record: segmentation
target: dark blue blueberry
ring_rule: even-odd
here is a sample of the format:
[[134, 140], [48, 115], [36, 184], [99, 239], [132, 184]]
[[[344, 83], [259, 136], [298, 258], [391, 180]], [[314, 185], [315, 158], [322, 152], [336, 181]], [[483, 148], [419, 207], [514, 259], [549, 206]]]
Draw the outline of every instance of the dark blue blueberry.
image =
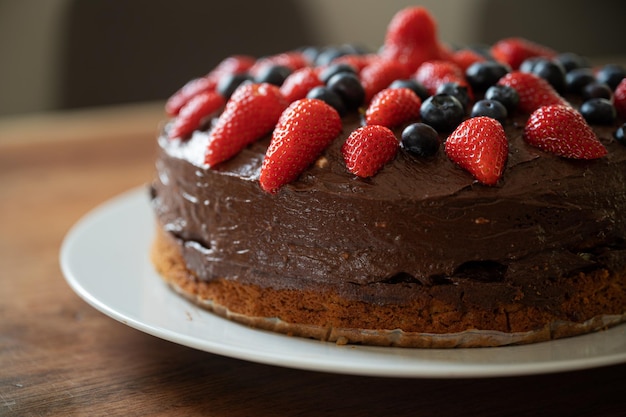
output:
[[314, 63], [323, 49], [319, 47], [315, 46], [308, 46], [303, 48], [302, 47], [302, 52], [307, 61], [311, 63]]
[[343, 101], [339, 95], [330, 89], [324, 86], [317, 86], [310, 90], [306, 97], [321, 100], [325, 102], [336, 110], [342, 116], [346, 114], [346, 107]]
[[603, 83], [595, 82], [591, 82], [584, 87], [581, 93], [583, 100], [588, 100], [592, 98], [602, 98], [610, 100], [612, 97], [613, 93], [611, 89], [607, 84]]
[[495, 85], [487, 89], [484, 98], [488, 100], [492, 100], [497, 101], [504, 105], [508, 113], [512, 113], [517, 107], [519, 103], [519, 95], [515, 89], [509, 86], [499, 85]]
[[471, 100], [469, 95], [468, 88], [459, 84], [455, 82], [448, 82], [440, 85], [436, 90], [436, 94], [447, 94], [455, 97], [462, 105], [465, 113], [467, 111]]
[[579, 68], [589, 68], [590, 65], [587, 59], [575, 53], [569, 52], [565, 52], [557, 55], [554, 60], [562, 65], [566, 72]]
[[243, 83], [247, 81], [253, 81], [253, 77], [246, 73], [241, 73], [237, 74], [226, 74], [220, 78], [216, 87], [216, 91], [225, 98], [229, 98], [236, 89], [238, 87]]
[[415, 156], [424, 157], [429, 157], [436, 154], [440, 146], [440, 141], [437, 131], [427, 124], [423, 123], [415, 123], [408, 126], [402, 131], [401, 138], [402, 147]]
[[565, 76], [566, 78], [566, 72], [563, 66], [559, 63], [543, 57], [534, 57], [526, 60], [520, 65], [520, 71], [534, 74], [548, 81], [557, 92], [561, 93], [565, 91], [566, 85]]
[[450, 132], [458, 126], [465, 116], [465, 112], [462, 104], [454, 96], [447, 94], [436, 94], [426, 99], [423, 103], [420, 110], [420, 115], [423, 122], [433, 127], [437, 132], [444, 133]]
[[430, 96], [428, 90], [422, 84], [417, 81], [413, 79], [403, 79], [399, 80], [396, 80], [391, 83], [388, 88], [406, 88], [410, 89], [416, 93], [420, 98], [423, 101]]
[[626, 70], [622, 66], [615, 64], [607, 64], [598, 70], [596, 74], [596, 78], [598, 82], [604, 83], [608, 85], [614, 91], [623, 78], [626, 78]]
[[594, 74], [590, 68], [579, 68], [572, 70], [566, 74], [566, 90], [571, 93], [576, 94], [581, 94], [585, 86], [590, 83], [596, 81]]
[[470, 116], [473, 117], [482, 116], [486, 116], [498, 120], [502, 124], [504, 124], [508, 114], [506, 107], [501, 103], [497, 101], [493, 100], [488, 100], [486, 99], [477, 101], [472, 108]]
[[466, 78], [475, 91], [484, 91], [491, 86], [495, 84], [498, 80], [509, 72], [511, 68], [504, 64], [493, 61], [485, 61], [483, 62], [477, 62], [469, 66], [466, 71]]
[[255, 78], [255, 82], [260, 83], [267, 83], [272, 84], [278, 86], [282, 85], [285, 79], [291, 74], [292, 70], [288, 67], [280, 65], [266, 65], [260, 69], [258, 73]]
[[326, 85], [341, 97], [345, 105], [347, 110], [352, 110], [358, 108], [363, 102], [365, 98], [365, 91], [358, 77], [354, 74], [345, 72], [336, 74], [329, 79]]
[[580, 108], [580, 112], [588, 123], [593, 124], [610, 124], [614, 122], [617, 116], [615, 107], [613, 105], [609, 100], [602, 98], [593, 98], [584, 102], [583, 103]]
[[330, 64], [334, 60], [342, 56], [349, 55], [359, 55], [363, 54], [367, 52], [364, 48], [354, 45], [350, 44], [343, 44], [345, 45], [327, 47], [318, 54], [315, 60], [315, 66], [325, 66]]
[[613, 135], [619, 144], [626, 146], [626, 123], [624, 123], [615, 131]]
[[325, 84], [328, 82], [331, 77], [339, 73], [347, 72], [353, 74], [357, 75], [357, 70], [349, 64], [343, 63], [337, 64], [332, 64], [327, 67], [320, 73], [319, 77], [321, 81]]

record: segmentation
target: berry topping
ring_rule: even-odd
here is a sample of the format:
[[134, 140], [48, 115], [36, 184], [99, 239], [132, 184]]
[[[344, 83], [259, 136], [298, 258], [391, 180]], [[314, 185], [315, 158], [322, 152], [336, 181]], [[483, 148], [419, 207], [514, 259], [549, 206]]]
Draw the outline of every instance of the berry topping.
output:
[[565, 91], [566, 87], [566, 73], [561, 64], [546, 58], [540, 57], [533, 57], [535, 58], [530, 58], [524, 61], [520, 67], [520, 71], [532, 73], [546, 80], [557, 92], [561, 93]]
[[413, 72], [424, 62], [441, 58], [443, 53], [437, 38], [437, 25], [431, 14], [424, 7], [408, 7], [397, 13], [392, 19], [388, 26], [382, 53], [383, 57], [400, 63], [405, 66], [407, 71]]
[[617, 117], [617, 112], [611, 101], [603, 98], [592, 98], [583, 103], [580, 108], [580, 112], [587, 122], [591, 124], [603, 124], [605, 125], [613, 123]]
[[586, 68], [590, 66], [587, 59], [575, 53], [570, 52], [558, 53], [554, 58], [554, 61], [560, 63], [567, 73], [575, 69], [580, 68]]
[[450, 134], [445, 143], [445, 152], [452, 161], [473, 175], [475, 179], [486, 185], [495, 185], [501, 177], [505, 167], [508, 155], [508, 144], [504, 130], [501, 124], [494, 119], [482, 116], [468, 119], [464, 121]]
[[362, 105], [365, 99], [365, 91], [358, 77], [352, 73], [342, 72], [331, 77], [327, 83], [327, 87], [336, 93], [342, 98], [347, 110], [352, 110], [356, 109], [361, 105]]
[[494, 100], [499, 102], [504, 105], [508, 113], [512, 113], [517, 107], [519, 103], [519, 96], [516, 90], [511, 87], [503, 85], [494, 85], [489, 87], [485, 93], [484, 98], [488, 100]]
[[345, 72], [355, 74], [353, 75], [358, 75], [357, 69], [353, 66], [347, 63], [333, 63], [327, 67], [322, 70], [319, 75], [319, 79], [325, 84], [328, 82], [331, 77], [339, 73]]
[[576, 68], [567, 73], [565, 79], [566, 87], [566, 91], [575, 94], [581, 94], [585, 86], [591, 83], [596, 82], [595, 77], [591, 69], [587, 68]]
[[473, 99], [469, 90], [466, 85], [461, 85], [456, 82], [447, 82], [438, 86], [435, 94], [446, 94], [454, 96], [462, 105], [465, 112], [469, 108], [470, 104]]
[[411, 74], [406, 72], [405, 67], [396, 61], [386, 60], [377, 60], [364, 68], [360, 73], [361, 82], [365, 91], [365, 102], [369, 103], [376, 93], [388, 87], [394, 80], [408, 77]]
[[401, 144], [404, 149], [411, 154], [420, 157], [429, 157], [435, 155], [439, 149], [440, 143], [437, 131], [430, 126], [424, 123], [413, 123], [405, 128], [402, 132], [401, 139]]
[[315, 87], [323, 84], [317, 74], [316, 70], [310, 67], [303, 67], [290, 74], [285, 80], [279, 89], [287, 101], [289, 103], [306, 97], [310, 90]]
[[580, 113], [569, 106], [559, 105], [548, 105], [540, 108], [533, 112], [527, 122], [524, 131], [524, 139], [531, 145], [546, 151], [566, 158], [583, 159], [595, 159], [606, 155], [607, 151]]
[[452, 131], [462, 120], [465, 114], [462, 104], [453, 96], [446, 94], [439, 94], [430, 97], [422, 103], [420, 111], [420, 116], [423, 122], [431, 126], [440, 133], [446, 133]]
[[419, 96], [422, 101], [429, 97], [430, 95], [425, 87], [414, 79], [399, 79], [393, 81], [387, 88], [408, 88], [415, 92]]
[[533, 57], [542, 57], [551, 58], [555, 56], [556, 52], [547, 47], [522, 38], [507, 38], [499, 41], [491, 47], [491, 55], [498, 61], [506, 64], [516, 71], [526, 59]]
[[626, 79], [623, 79], [618, 85], [615, 89], [613, 97], [614, 101], [614, 105], [618, 113], [622, 118], [626, 118]]
[[516, 71], [507, 74], [499, 80], [498, 84], [507, 86], [516, 90], [519, 96], [519, 103], [518, 107], [522, 112], [531, 113], [542, 106], [557, 104], [564, 105], [568, 105], [565, 99], [559, 95], [547, 81], [540, 77], [534, 74]]
[[352, 173], [363, 178], [370, 177], [374, 175], [387, 163], [393, 159], [396, 155], [399, 143], [394, 134], [391, 130], [383, 126], [375, 125], [367, 125], [352, 132], [343, 145], [341, 150], [347, 169]]
[[222, 107], [225, 101], [221, 95], [213, 91], [209, 91], [200, 93], [191, 98], [180, 110], [171, 128], [168, 133], [169, 139], [178, 138], [183, 138], [188, 136], [195, 130], [199, 128], [206, 119]]
[[420, 115], [421, 100], [412, 90], [405, 88], [400, 88], [396, 89], [384, 89], [375, 95], [367, 109], [365, 115], [366, 124], [371, 125], [381, 125], [389, 128], [394, 127], [413, 120], [417, 120]]
[[478, 62], [473, 64], [467, 68], [465, 73], [467, 80], [475, 91], [484, 91], [490, 87], [497, 83], [497, 81], [505, 75], [510, 72], [510, 67], [499, 62], [491, 61], [487, 61], [483, 62]]
[[287, 77], [292, 73], [292, 69], [286, 66], [282, 65], [265, 65], [259, 69], [254, 78], [256, 83], [267, 83], [272, 84], [277, 86], [281, 86]]
[[609, 100], [613, 99], [613, 92], [607, 84], [594, 81], [588, 84], [583, 88], [581, 93], [583, 100], [588, 100], [592, 98], [603, 98]]
[[484, 56], [473, 50], [469, 49], [460, 49], [462, 50], [455, 51], [452, 56], [452, 60], [465, 72], [472, 64], [483, 62], [487, 62]]
[[597, 81], [603, 83], [607, 84], [613, 91], [617, 86], [626, 76], [626, 69], [619, 65], [615, 64], [607, 64], [598, 70], [595, 75]]
[[265, 68], [269, 66], [281, 66], [286, 67], [293, 71], [309, 65], [309, 61], [303, 51], [291, 51], [269, 56], [258, 60], [254, 64], [248, 71], [256, 78], [261, 72], [266, 70]]
[[484, 99], [476, 102], [472, 108], [471, 113], [471, 117], [486, 116], [497, 120], [503, 125], [508, 115], [506, 107], [501, 103], [497, 101], [493, 100]]
[[253, 81], [252, 77], [246, 73], [238, 73], [236, 74], [227, 74], [221, 77], [216, 87], [216, 91], [225, 98], [228, 99], [239, 86], [244, 82], [249, 81]]
[[415, 74], [415, 79], [420, 83], [426, 87], [430, 94], [435, 94], [438, 87], [442, 84], [450, 82], [455, 82], [461, 85], [468, 85], [464, 73], [457, 65], [451, 62], [438, 60], [439, 61], [431, 61], [423, 63], [418, 69]]
[[276, 193], [282, 186], [295, 180], [308, 166], [312, 164], [340, 132], [342, 127], [340, 117], [336, 110], [321, 100], [311, 99], [302, 99], [294, 102], [282, 113], [273, 132], [271, 141], [266, 153], [262, 166], [259, 179], [261, 188], [265, 191], [271, 193]]
[[312, 99], [318, 99], [323, 101], [332, 107], [338, 112], [340, 116], [344, 116], [346, 114], [347, 110], [342, 98], [334, 91], [325, 86], [317, 86], [310, 90], [306, 97]]
[[250, 84], [241, 85], [233, 94], [226, 104], [225, 108], [209, 135], [209, 141], [205, 155], [205, 163], [212, 167], [232, 157], [248, 145], [257, 140], [272, 130], [287, 104], [278, 87], [270, 84]]

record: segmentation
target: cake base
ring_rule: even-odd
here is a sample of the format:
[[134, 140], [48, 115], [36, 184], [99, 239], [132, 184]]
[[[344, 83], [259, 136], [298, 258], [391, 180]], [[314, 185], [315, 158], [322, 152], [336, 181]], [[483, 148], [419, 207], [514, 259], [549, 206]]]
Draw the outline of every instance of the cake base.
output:
[[[174, 238], [157, 226], [157, 233], [152, 246], [151, 259], [157, 271], [173, 290], [201, 307], [230, 320], [253, 327], [294, 336], [310, 338], [342, 344], [356, 344], [418, 348], [490, 347], [532, 343], [579, 335], [608, 328], [626, 321], [625, 303], [626, 295], [626, 270], [616, 274], [605, 270], [597, 270], [587, 274], [580, 274], [575, 281], [578, 296], [565, 302], [558, 314], [519, 304], [509, 303], [494, 311], [463, 308], [461, 313], [458, 306], [430, 305], [431, 319], [416, 323], [416, 313], [423, 306], [399, 305], [380, 305], [357, 300], [349, 300], [332, 293], [265, 288], [223, 278], [202, 282], [186, 267], [179, 244]], [[420, 331], [408, 331], [384, 326], [385, 318], [393, 317], [393, 323], [403, 322], [403, 315], [412, 328], [419, 327]], [[562, 314], [584, 318], [579, 322], [564, 320]], [[613, 305], [606, 311], [608, 293]]]

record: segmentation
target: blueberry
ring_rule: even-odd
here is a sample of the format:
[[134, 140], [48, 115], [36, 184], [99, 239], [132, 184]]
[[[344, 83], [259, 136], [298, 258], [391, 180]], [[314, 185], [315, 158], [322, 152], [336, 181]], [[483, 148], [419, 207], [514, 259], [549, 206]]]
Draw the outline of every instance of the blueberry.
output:
[[455, 82], [447, 82], [449, 83], [444, 83], [439, 86], [436, 91], [436, 94], [447, 94], [455, 97], [462, 105], [465, 113], [469, 106], [471, 100], [469, 95], [468, 88], [459, 84]]
[[484, 98], [488, 100], [494, 100], [499, 102], [504, 105], [508, 113], [512, 113], [517, 107], [519, 102], [519, 95], [515, 89], [509, 86], [499, 85], [495, 85], [487, 89]]
[[563, 66], [559, 63], [543, 57], [534, 57], [526, 60], [520, 65], [520, 71], [534, 74], [548, 81], [556, 91], [561, 93], [565, 90], [566, 84], [565, 78], [566, 76], [566, 72]]
[[471, 113], [471, 117], [484, 116], [490, 117], [497, 120], [503, 125], [508, 115], [506, 107], [501, 103], [497, 101], [493, 100], [488, 100], [486, 99], [477, 101], [472, 108]]
[[591, 67], [587, 59], [575, 53], [569, 52], [565, 52], [557, 55], [554, 60], [562, 65], [566, 72], [579, 68], [586, 68]]
[[572, 70], [566, 74], [566, 90], [571, 93], [576, 94], [581, 94], [585, 86], [590, 83], [596, 81], [594, 74], [590, 68], [579, 68]]
[[321, 100], [325, 102], [336, 110], [342, 116], [346, 114], [346, 107], [341, 97], [336, 93], [330, 89], [324, 86], [317, 86], [310, 90], [306, 97]]
[[320, 73], [319, 77], [321, 81], [325, 84], [328, 82], [331, 77], [339, 73], [347, 72], [356, 75], [357, 73], [356, 69], [350, 65], [345, 63], [341, 63], [337, 64], [332, 64], [327, 67]]
[[325, 66], [330, 64], [334, 60], [342, 56], [349, 55], [360, 55], [366, 53], [365, 49], [354, 45], [348, 44], [337, 46], [333, 46], [326, 48], [320, 52], [317, 56], [315, 60], [315, 66]]
[[452, 131], [462, 120], [465, 114], [462, 104], [454, 96], [447, 94], [436, 94], [426, 99], [421, 106], [420, 115], [423, 122], [431, 126], [440, 133], [446, 133]]
[[236, 89], [238, 87], [243, 83], [247, 81], [252, 81], [253, 77], [246, 73], [241, 73], [237, 74], [226, 74], [220, 78], [216, 87], [216, 91], [225, 98], [229, 98]]
[[396, 80], [391, 83], [388, 88], [406, 88], [410, 89], [416, 93], [420, 98], [423, 101], [430, 96], [428, 90], [422, 84], [417, 81], [413, 79], [403, 79], [399, 80]]
[[498, 80], [509, 72], [511, 71], [509, 66], [493, 61], [485, 61], [483, 62], [477, 62], [469, 66], [466, 71], [466, 78], [474, 90], [479, 91], [484, 91], [491, 86], [495, 84]]
[[588, 123], [593, 124], [610, 124], [614, 122], [617, 116], [615, 107], [613, 105], [609, 100], [602, 98], [593, 98], [586, 101], [580, 106], [580, 112]]
[[268, 83], [279, 86], [283, 83], [286, 78], [291, 74], [292, 70], [288, 67], [280, 65], [267, 65], [261, 68], [259, 72], [255, 78], [255, 82], [260, 83]]
[[342, 98], [347, 110], [352, 110], [358, 108], [363, 102], [365, 98], [365, 91], [358, 77], [354, 74], [345, 72], [336, 74], [329, 79], [327, 83], [327, 87], [335, 92]]
[[439, 149], [440, 143], [437, 131], [427, 124], [423, 123], [415, 123], [408, 126], [402, 131], [401, 138], [402, 147], [415, 156], [423, 157], [427, 157], [435, 155]]
[[625, 146], [626, 146], [626, 123], [624, 123], [615, 131], [613, 135], [617, 142]]
[[596, 74], [596, 78], [598, 82], [605, 83], [614, 91], [623, 78], [626, 78], [626, 70], [622, 66], [614, 64], [607, 64], [598, 70]]
[[607, 84], [603, 83], [595, 82], [591, 82], [584, 87], [582, 91], [582, 96], [583, 100], [588, 100], [592, 98], [604, 98], [610, 100], [612, 97], [613, 93], [611, 89]]

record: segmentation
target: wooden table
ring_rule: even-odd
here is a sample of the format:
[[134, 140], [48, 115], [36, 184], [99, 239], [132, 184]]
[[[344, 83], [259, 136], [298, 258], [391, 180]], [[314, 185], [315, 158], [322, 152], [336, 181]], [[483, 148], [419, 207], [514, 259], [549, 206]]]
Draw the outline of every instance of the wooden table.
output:
[[0, 416], [140, 415], [267, 416], [373, 415], [412, 416], [626, 416], [626, 364], [582, 371], [534, 376], [482, 379], [395, 379], [338, 375], [274, 367], [232, 359], [184, 347], [144, 334], [113, 320], [93, 309], [72, 292], [62, 276], [58, 262], [59, 248], [66, 231], [78, 219], [96, 205], [124, 191], [147, 182], [153, 173], [154, 137], [162, 113], [160, 104], [0, 120]]

